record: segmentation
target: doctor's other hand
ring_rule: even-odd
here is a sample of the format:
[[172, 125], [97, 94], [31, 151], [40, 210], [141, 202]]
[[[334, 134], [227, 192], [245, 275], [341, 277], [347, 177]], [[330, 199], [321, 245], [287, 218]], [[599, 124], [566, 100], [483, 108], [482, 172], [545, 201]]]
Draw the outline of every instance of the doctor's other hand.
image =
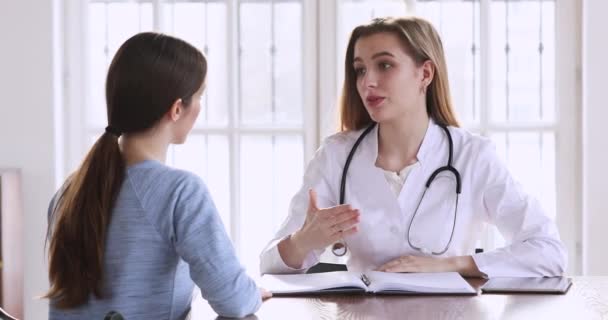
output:
[[307, 251], [322, 249], [336, 242], [344, 237], [351, 235], [357, 232], [357, 225], [359, 222], [360, 212], [356, 209], [352, 209], [351, 205], [341, 205], [329, 208], [318, 208], [317, 204], [315, 191], [311, 189], [309, 192], [309, 204], [304, 224], [301, 229], [292, 235], [292, 239], [303, 251]]
[[387, 263], [378, 268], [377, 271], [390, 272], [408, 272], [412, 273], [417, 272], [459, 272], [462, 276], [473, 277], [480, 277], [485, 276], [478, 268], [471, 256], [437, 257], [431, 256], [403, 256]]
[[454, 271], [451, 270], [446, 258], [442, 258], [429, 256], [403, 256], [386, 263], [377, 269], [378, 271], [389, 272], [443, 272]]

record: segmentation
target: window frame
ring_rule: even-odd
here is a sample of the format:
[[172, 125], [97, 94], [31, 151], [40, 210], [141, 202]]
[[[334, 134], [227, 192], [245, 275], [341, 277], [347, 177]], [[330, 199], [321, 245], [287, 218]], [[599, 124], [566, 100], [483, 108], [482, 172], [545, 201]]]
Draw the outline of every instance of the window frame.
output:
[[[490, 125], [488, 108], [480, 108], [480, 127], [474, 129], [483, 134], [506, 130], [513, 132], [524, 130], [550, 130], [555, 132], [556, 186], [556, 219], [562, 239], [570, 255], [569, 274], [580, 274], [584, 270], [582, 212], [582, 138], [581, 107], [582, 97], [581, 58], [582, 6], [577, 0], [555, 0], [555, 23], [557, 36], [555, 41], [556, 87], [556, 125], [536, 124], [509, 127]], [[338, 59], [336, 38], [339, 13], [338, 0], [301, 0], [303, 31], [303, 130], [250, 128], [238, 127], [238, 119], [234, 109], [238, 104], [238, 95], [230, 95], [229, 126], [225, 129], [194, 129], [192, 133], [225, 133], [230, 141], [231, 195], [231, 225], [229, 230], [238, 253], [240, 246], [239, 168], [240, 150], [239, 135], [248, 133], [259, 134], [290, 133], [302, 134], [304, 145], [304, 164], [308, 163], [324, 137], [336, 132], [337, 124], [336, 102], [339, 96], [338, 66], [344, 62]], [[60, 41], [63, 83], [60, 89], [63, 98], [61, 140], [65, 154], [63, 161], [58, 167], [57, 177], [64, 178], [78, 166], [86, 150], [88, 133], [83, 108], [86, 104], [86, 81], [87, 77], [86, 62], [88, 42], [86, 33], [87, 11], [88, 0], [63, 2], [61, 27], [63, 31]], [[490, 0], [480, 0], [481, 60], [481, 106], [489, 106], [488, 93], [490, 89], [491, 69], [483, 67], [489, 65], [489, 10]], [[226, 24], [229, 35], [228, 50], [231, 54], [230, 61], [238, 61], [237, 51], [238, 28], [234, 18], [238, 16], [237, 0], [226, 0], [229, 15]], [[162, 30], [159, 8], [163, 0], [148, 0], [154, 5], [154, 31]], [[229, 89], [238, 88], [236, 67], [232, 65], [229, 71]], [[409, 6], [415, 8], [415, 0], [404, 0]]]

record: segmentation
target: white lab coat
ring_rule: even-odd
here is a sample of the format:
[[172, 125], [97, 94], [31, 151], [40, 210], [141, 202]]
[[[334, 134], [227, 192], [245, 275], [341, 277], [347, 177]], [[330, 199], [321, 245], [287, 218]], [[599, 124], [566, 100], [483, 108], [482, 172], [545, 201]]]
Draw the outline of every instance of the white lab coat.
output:
[[[564, 272], [567, 262], [567, 256], [555, 224], [545, 213], [537, 200], [525, 193], [499, 158], [491, 141], [459, 128], [449, 127], [454, 143], [453, 165], [460, 173], [462, 180], [462, 192], [459, 197], [457, 216], [452, 242], [442, 257], [471, 255], [480, 271], [489, 277], [508, 276], [557, 276]], [[347, 264], [349, 270], [360, 271], [374, 269], [400, 256], [424, 254], [408, 246], [408, 227], [412, 222], [410, 240], [413, 245], [437, 252], [442, 251], [450, 237], [454, 216], [455, 188], [444, 179], [427, 192], [413, 222], [412, 217], [422, 195], [428, 178], [437, 168], [446, 165], [449, 151], [448, 139], [444, 131], [431, 120], [417, 156], [418, 162], [410, 172], [398, 197], [391, 190], [382, 170], [375, 166], [378, 150], [378, 133], [377, 126], [363, 140], [353, 158], [347, 176], [345, 202], [360, 210], [359, 232], [345, 239], [349, 252]], [[323, 250], [310, 252], [301, 269], [294, 269], [287, 266], [280, 256], [277, 245], [283, 239], [301, 228], [305, 219], [308, 203], [308, 189], [313, 188], [317, 193], [317, 203], [320, 208], [338, 206], [341, 175], [348, 154], [361, 131], [337, 133], [325, 139], [306, 169], [302, 187], [292, 199], [287, 218], [273, 239], [261, 253], [260, 273], [294, 273], [303, 272], [318, 262]], [[476, 242], [481, 236], [486, 223], [495, 224], [508, 243], [505, 247], [478, 254], [474, 253]]]

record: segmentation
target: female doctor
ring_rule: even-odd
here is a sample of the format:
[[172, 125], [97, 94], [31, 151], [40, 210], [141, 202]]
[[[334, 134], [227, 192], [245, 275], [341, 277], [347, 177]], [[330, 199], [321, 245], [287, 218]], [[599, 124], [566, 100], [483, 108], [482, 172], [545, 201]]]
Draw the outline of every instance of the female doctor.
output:
[[[261, 253], [261, 273], [301, 273], [319, 262], [319, 256], [328, 247], [338, 256], [348, 254], [347, 268], [354, 271], [375, 270], [390, 272], [442, 272], [455, 271], [464, 276], [559, 276], [565, 271], [567, 258], [555, 224], [545, 213], [537, 201], [522, 190], [497, 155], [491, 141], [460, 128], [454, 113], [449, 90], [446, 63], [440, 38], [431, 24], [419, 17], [377, 19], [353, 30], [347, 48], [345, 66], [345, 78], [340, 106], [341, 118], [341, 132], [327, 138], [307, 167], [302, 187], [292, 200], [288, 217], [274, 238]], [[496, 225], [509, 245], [492, 251], [474, 254], [475, 245], [486, 222]]]

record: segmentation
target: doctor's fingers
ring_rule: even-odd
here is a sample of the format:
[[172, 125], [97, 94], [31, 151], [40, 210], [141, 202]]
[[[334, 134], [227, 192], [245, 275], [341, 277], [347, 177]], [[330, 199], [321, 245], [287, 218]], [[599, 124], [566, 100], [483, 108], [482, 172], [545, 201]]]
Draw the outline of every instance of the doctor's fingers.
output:
[[353, 209], [351, 205], [346, 204], [344, 205], [340, 205], [333, 207], [320, 209], [317, 212], [318, 215], [324, 218], [330, 218], [345, 212], [353, 211]]
[[325, 227], [330, 229], [332, 233], [338, 231], [339, 231], [339, 227], [334, 229], [334, 226], [339, 225], [346, 222], [354, 219], [358, 219], [360, 215], [358, 210], [353, 210], [344, 212], [331, 216], [326, 216], [320, 217], [318, 216], [320, 224], [324, 225]]
[[341, 223], [348, 220], [359, 216], [360, 214], [358, 209], [349, 209], [351, 210], [338, 211], [334, 211], [330, 213], [321, 213], [320, 211], [318, 216], [324, 224], [328, 224], [332, 226], [336, 224]]
[[330, 228], [333, 234], [346, 230], [354, 226], [359, 223], [359, 216], [358, 214], [356, 215], [351, 217], [344, 220], [341, 220], [334, 223]]
[[333, 243], [337, 242], [346, 237], [354, 234], [358, 232], [358, 227], [356, 226], [352, 226], [352, 227], [343, 231], [340, 231], [331, 236], [332, 240], [331, 243]]

